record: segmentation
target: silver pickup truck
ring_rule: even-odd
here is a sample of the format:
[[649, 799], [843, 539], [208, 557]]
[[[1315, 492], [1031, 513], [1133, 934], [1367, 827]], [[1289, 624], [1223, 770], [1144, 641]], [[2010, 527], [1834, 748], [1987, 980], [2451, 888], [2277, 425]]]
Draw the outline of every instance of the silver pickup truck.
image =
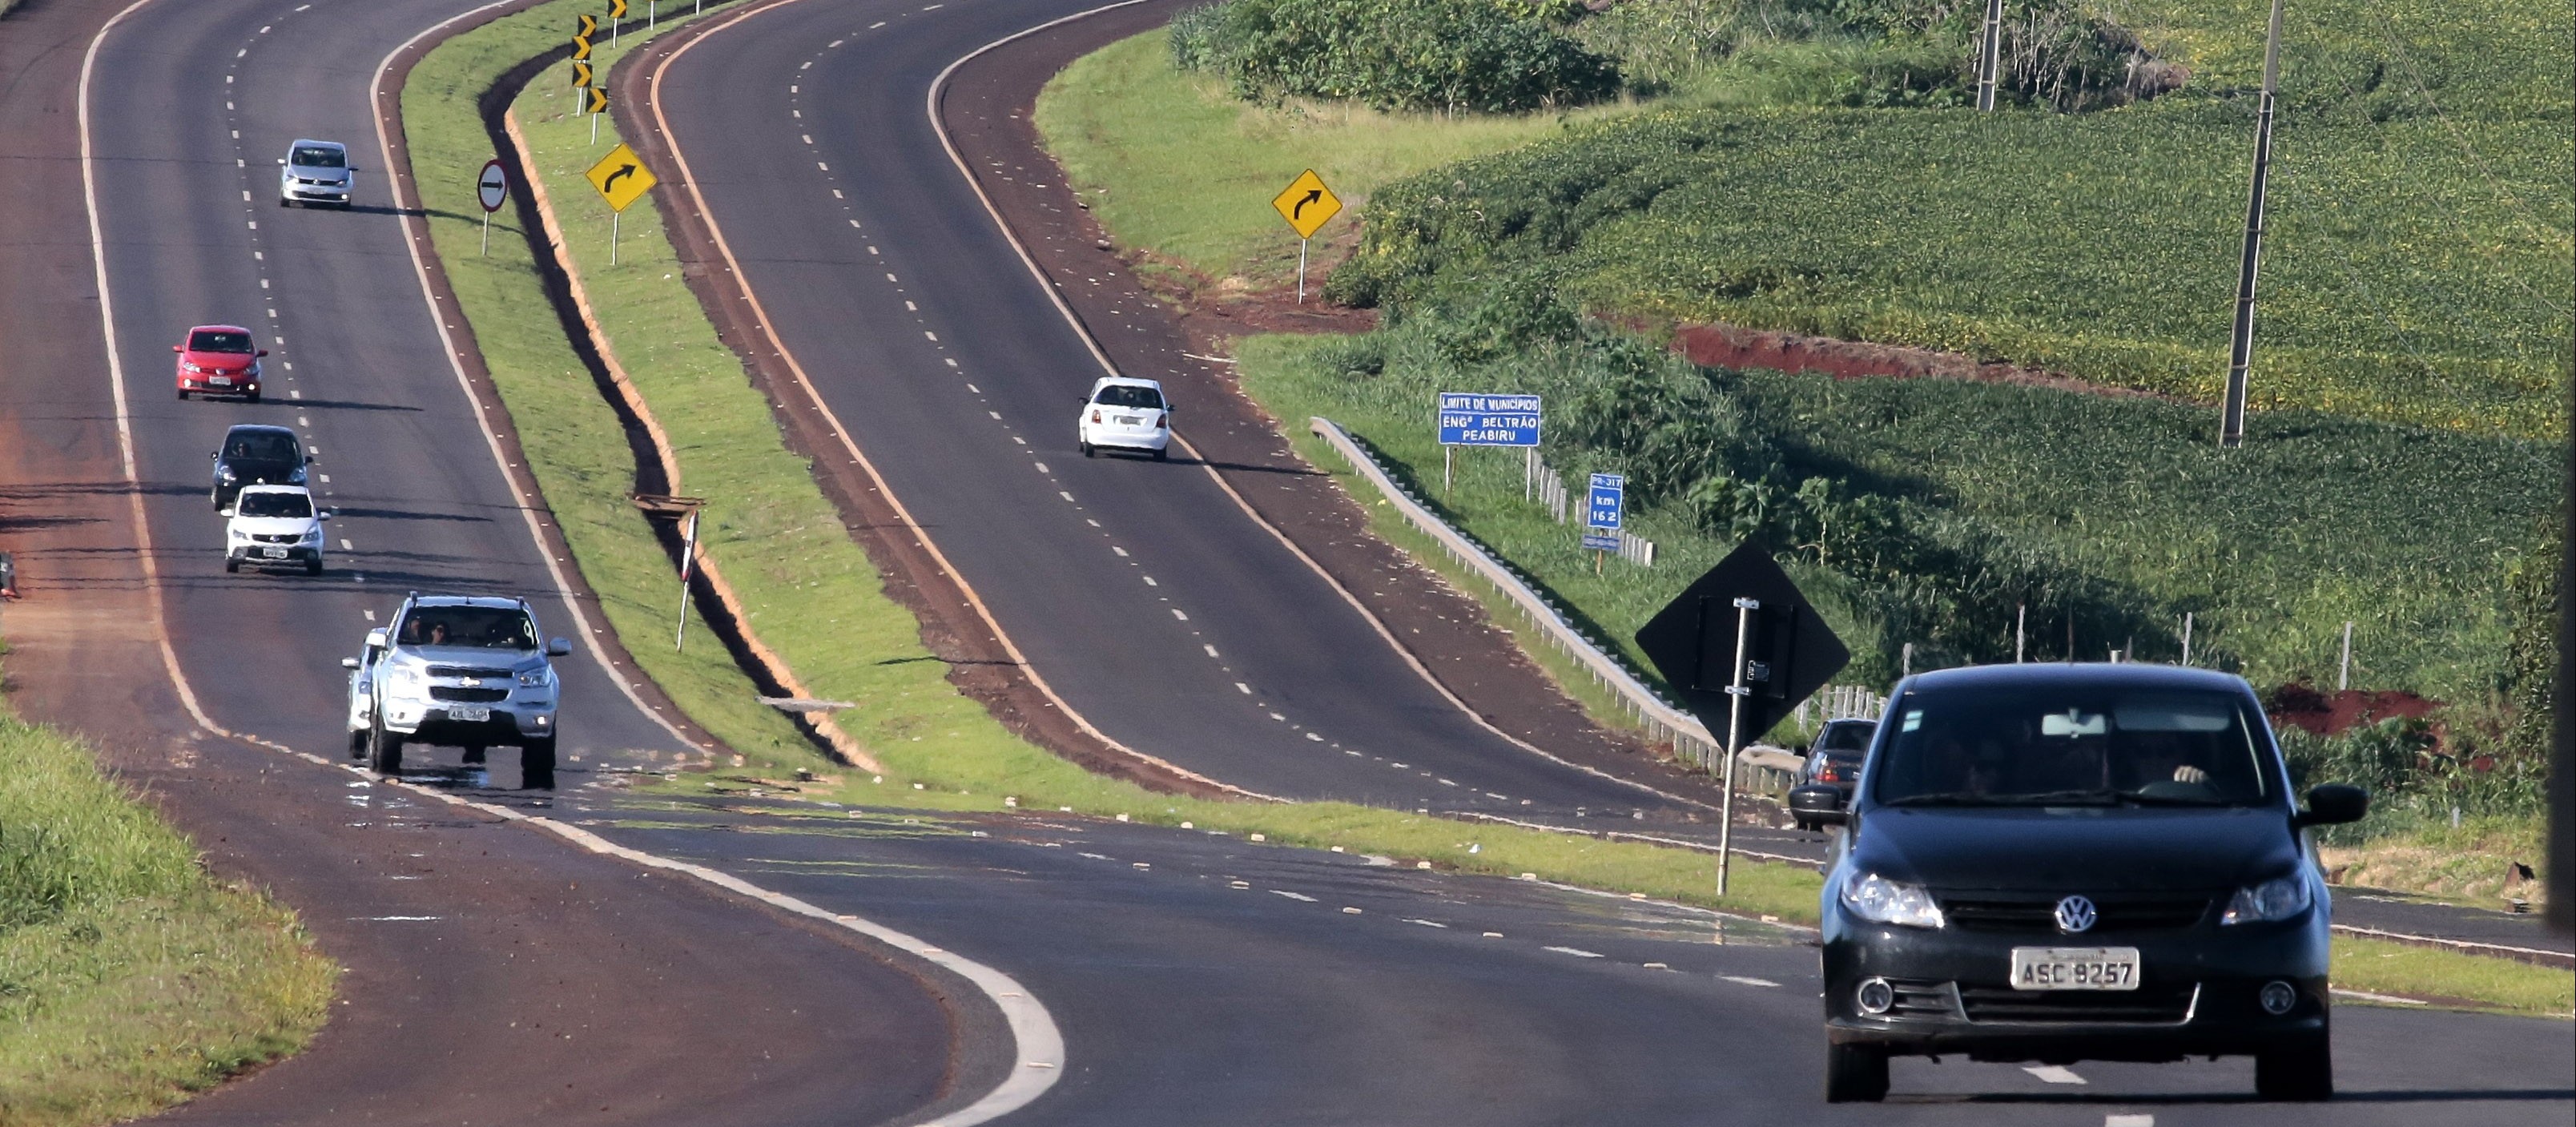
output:
[[513, 745], [521, 748], [524, 787], [552, 788], [558, 737], [559, 681], [549, 659], [570, 653], [568, 640], [542, 641], [533, 611], [523, 599], [412, 594], [406, 598], [388, 627], [368, 631], [362, 655], [342, 661], [351, 672], [348, 717], [350, 753], [385, 775], [399, 774], [406, 743], [430, 743], [461, 747], [469, 764], [480, 762], [488, 745]]

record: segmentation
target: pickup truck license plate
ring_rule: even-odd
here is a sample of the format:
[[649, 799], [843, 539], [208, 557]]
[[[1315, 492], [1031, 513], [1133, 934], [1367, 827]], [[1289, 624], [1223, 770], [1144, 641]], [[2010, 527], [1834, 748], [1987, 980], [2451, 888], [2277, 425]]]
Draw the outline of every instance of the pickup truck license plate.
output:
[[261, 552], [263, 557], [269, 559], [286, 559], [289, 554], [288, 550], [283, 548], [262, 548]]
[[448, 710], [449, 719], [462, 722], [485, 722], [491, 719], [491, 708], [483, 706], [451, 706]]
[[2138, 988], [2140, 956], [2137, 948], [2048, 948], [2016, 947], [2011, 952], [2011, 986], [2018, 990], [2134, 990]]

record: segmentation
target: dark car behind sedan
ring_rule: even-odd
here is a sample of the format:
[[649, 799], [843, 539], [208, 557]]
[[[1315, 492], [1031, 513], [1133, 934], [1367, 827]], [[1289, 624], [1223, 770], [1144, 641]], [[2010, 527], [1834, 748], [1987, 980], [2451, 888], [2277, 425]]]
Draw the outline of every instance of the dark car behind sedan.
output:
[[217, 510], [229, 506], [244, 486], [261, 484], [304, 485], [311, 458], [292, 429], [277, 425], [243, 424], [229, 428], [221, 446], [210, 456], [213, 462], [210, 498]]
[[2353, 787], [2319, 786], [2301, 809], [2257, 698], [2241, 678], [2209, 671], [2131, 664], [1985, 666], [1915, 675], [1896, 687], [1848, 807], [1827, 787], [1801, 787], [1791, 800], [1802, 816], [1842, 825], [1821, 903], [1829, 1100], [1877, 1100], [1887, 1092], [1890, 1056], [1951, 1054], [1996, 1061], [2173, 1060], [2202, 1055], [2253, 1055], [2259, 1093], [2273, 1099], [2324, 1099], [2332, 1093], [2328, 979], [2329, 900], [2306, 828], [2361, 817], [2367, 795]]
[[[1877, 722], [1869, 719], [1844, 718], [1827, 721], [1812, 742], [1800, 772], [1799, 784], [1824, 784], [1836, 787], [1846, 803], [1857, 781], [1862, 760], [1875, 734]], [[1793, 815], [1793, 822], [1799, 830], [1814, 830], [1822, 827], [1807, 817]]]

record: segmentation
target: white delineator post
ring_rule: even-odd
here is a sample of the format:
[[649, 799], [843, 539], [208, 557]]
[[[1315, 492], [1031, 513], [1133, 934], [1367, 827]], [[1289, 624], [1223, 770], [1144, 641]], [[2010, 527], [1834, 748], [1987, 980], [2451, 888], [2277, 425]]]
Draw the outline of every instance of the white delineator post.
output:
[[1298, 279], [1296, 295], [1296, 303], [1302, 305], [1306, 287], [1308, 259], [1309, 238], [1301, 238]]
[[1719, 867], [1716, 892], [1722, 898], [1727, 892], [1731, 855], [1732, 808], [1735, 795], [1735, 777], [1740, 748], [1742, 701], [1751, 692], [1745, 683], [1747, 650], [1751, 614], [1760, 608], [1758, 600], [1737, 597], [1732, 604], [1740, 611], [1732, 679], [1727, 691], [1730, 697], [1730, 715], [1726, 743], [1726, 756], [1722, 786]]
[[680, 570], [680, 600], [678, 612], [678, 626], [675, 632], [675, 652], [683, 650], [689, 598], [688, 587], [694, 558], [699, 522], [699, 510], [692, 508], [689, 513], [684, 538], [684, 547]]

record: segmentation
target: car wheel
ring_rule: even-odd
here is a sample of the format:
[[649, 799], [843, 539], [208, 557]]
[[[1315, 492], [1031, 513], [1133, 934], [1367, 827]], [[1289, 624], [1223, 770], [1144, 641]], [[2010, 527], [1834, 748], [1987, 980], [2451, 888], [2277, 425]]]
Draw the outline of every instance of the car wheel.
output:
[[189, 391], [184, 388], [178, 388], [176, 391], [176, 398], [180, 401], [187, 401], [190, 396]]
[[1830, 1103], [1883, 1101], [1889, 1087], [1889, 1062], [1887, 1052], [1879, 1046], [1828, 1043], [1825, 1077], [1826, 1099]]
[[400, 774], [404, 739], [400, 734], [387, 730], [379, 716], [370, 729], [368, 749], [371, 769], [382, 775], [395, 776]]
[[261, 392], [253, 391], [246, 393], [245, 398], [246, 402], [254, 404], [259, 403], [262, 398]]
[[467, 764], [482, 764], [486, 762], [486, 748], [479, 745], [469, 745], [464, 747], [462, 761]]
[[1158, 448], [1153, 451], [1153, 459], [1158, 462], [1166, 461], [1168, 456], [1168, 447], [1164, 448]]
[[225, 571], [228, 573], [238, 573], [241, 561], [237, 558], [228, 556], [225, 562]]
[[2332, 1043], [2327, 1035], [2320, 1033], [2295, 1040], [2256, 1054], [2256, 1086], [2258, 1095], [2265, 1100], [2311, 1102], [2329, 1100], [2333, 1094]]
[[282, 197], [278, 200], [278, 205], [282, 208], [289, 207], [291, 202], [288, 198]]
[[348, 735], [348, 757], [354, 760], [362, 760], [367, 758], [369, 733], [365, 728], [351, 731]]
[[522, 748], [522, 789], [555, 789], [556, 737], [549, 736], [528, 741]]
[[1095, 447], [1086, 441], [1079, 442], [1079, 448], [1082, 455], [1087, 458], [1091, 458], [1095, 456]]

